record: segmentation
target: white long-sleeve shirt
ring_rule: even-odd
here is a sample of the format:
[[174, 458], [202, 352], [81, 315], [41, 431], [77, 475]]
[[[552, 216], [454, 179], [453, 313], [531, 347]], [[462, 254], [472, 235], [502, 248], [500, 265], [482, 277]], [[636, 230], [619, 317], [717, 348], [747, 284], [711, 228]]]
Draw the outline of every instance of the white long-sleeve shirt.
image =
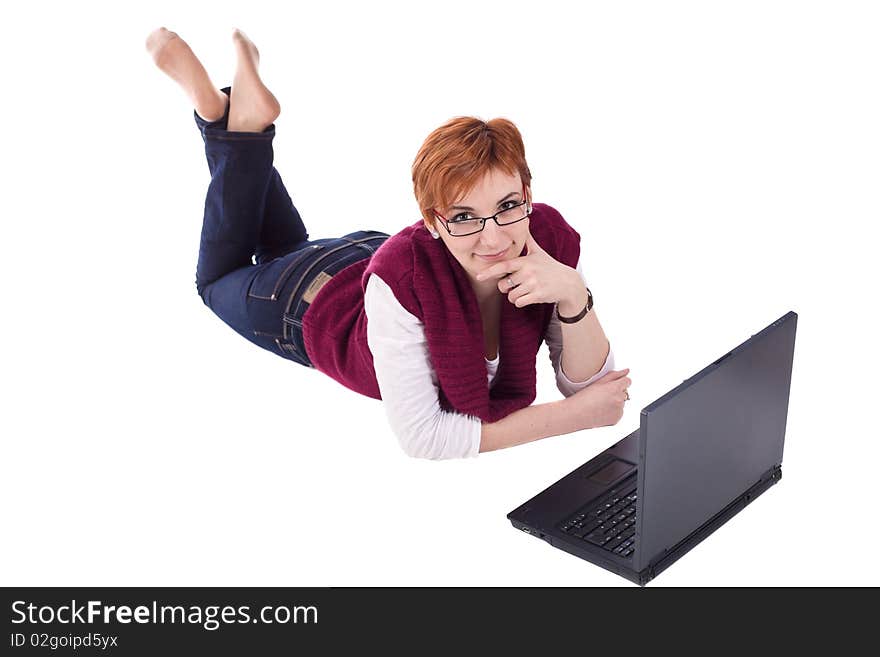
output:
[[[384, 407], [391, 427], [404, 451], [410, 456], [435, 459], [473, 457], [478, 456], [481, 437], [481, 420], [477, 417], [444, 410], [440, 407], [438, 379], [430, 360], [423, 323], [400, 304], [385, 281], [373, 272], [368, 281], [365, 296], [365, 310], [367, 317], [367, 338]], [[566, 398], [589, 385], [613, 369], [614, 361], [611, 349], [601, 370], [585, 382], [571, 382], [561, 368], [562, 342], [562, 327], [554, 312], [544, 337], [549, 349], [551, 362], [556, 374], [557, 387]], [[494, 360], [486, 360], [488, 386], [492, 386], [502, 355], [499, 351]], [[578, 263], [577, 270], [583, 280], [583, 273]]]

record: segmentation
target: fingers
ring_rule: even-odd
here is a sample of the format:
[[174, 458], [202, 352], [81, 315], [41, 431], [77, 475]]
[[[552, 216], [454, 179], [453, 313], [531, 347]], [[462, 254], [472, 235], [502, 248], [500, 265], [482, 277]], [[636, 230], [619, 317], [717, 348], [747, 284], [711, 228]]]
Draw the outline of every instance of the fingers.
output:
[[626, 368], [627, 369], [616, 371], [612, 371], [608, 373], [603, 377], [599, 380], [606, 381], [611, 381], [619, 379], [625, 376], [629, 373], [630, 369]]
[[538, 295], [532, 294], [526, 294], [516, 298], [513, 302], [517, 308], [521, 308], [527, 305], [540, 302]]
[[[621, 395], [622, 401], [624, 403], [630, 399], [629, 395], [628, 390], [632, 383], [631, 379], [626, 376], [619, 379], [615, 382], [620, 386], [619, 390]], [[626, 371], [629, 372], [628, 368]]]
[[516, 273], [523, 267], [523, 259], [519, 257], [510, 260], [506, 260], [493, 265], [476, 274], [476, 279], [480, 281], [495, 277], [496, 278], [503, 278]]
[[627, 368], [623, 370], [609, 372], [598, 381], [610, 383], [612, 387], [609, 389], [615, 391], [615, 396], [619, 395], [620, 401], [625, 402], [628, 398], [628, 388], [632, 385], [632, 380], [627, 375], [631, 369]]
[[511, 293], [519, 284], [515, 283], [511, 286], [512, 275], [505, 275], [505, 277], [500, 279], [497, 284], [497, 287], [501, 293], [506, 294]]

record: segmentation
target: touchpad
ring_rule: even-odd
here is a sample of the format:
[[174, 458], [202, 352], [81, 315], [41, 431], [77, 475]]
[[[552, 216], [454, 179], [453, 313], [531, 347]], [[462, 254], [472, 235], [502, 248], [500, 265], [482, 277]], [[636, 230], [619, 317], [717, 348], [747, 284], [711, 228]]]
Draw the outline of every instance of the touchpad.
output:
[[637, 468], [632, 464], [618, 459], [614, 459], [599, 470], [586, 478], [589, 480], [604, 485], [608, 485], [616, 481]]

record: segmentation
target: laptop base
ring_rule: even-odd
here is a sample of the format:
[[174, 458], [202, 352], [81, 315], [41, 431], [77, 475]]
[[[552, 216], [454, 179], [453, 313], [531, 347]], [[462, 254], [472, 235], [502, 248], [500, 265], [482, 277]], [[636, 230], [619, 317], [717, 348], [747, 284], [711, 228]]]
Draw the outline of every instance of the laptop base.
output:
[[[781, 479], [782, 473], [781, 466], [776, 466], [768, 471], [750, 488], [691, 534], [660, 556], [654, 559], [648, 567], [638, 571], [626, 563], [633, 560], [616, 557], [604, 550], [563, 533], [552, 521], [545, 526], [528, 521], [537, 519], [533, 513], [530, 519], [527, 512], [540, 504], [542, 496], [551, 491], [553, 485], [507, 516], [515, 528], [544, 541], [555, 547], [601, 567], [641, 586], [646, 584], [701, 542]], [[608, 463], [608, 454], [617, 455], [611, 448], [571, 473], [557, 484], [585, 470], [595, 470], [594, 462]], [[567, 515], [566, 510], [561, 510], [554, 515], [558, 522]], [[613, 489], [611, 485], [602, 495]], [[636, 436], [638, 432], [634, 432], [629, 438]], [[584, 504], [590, 500], [581, 500]], [[541, 516], [547, 517], [545, 512]]]

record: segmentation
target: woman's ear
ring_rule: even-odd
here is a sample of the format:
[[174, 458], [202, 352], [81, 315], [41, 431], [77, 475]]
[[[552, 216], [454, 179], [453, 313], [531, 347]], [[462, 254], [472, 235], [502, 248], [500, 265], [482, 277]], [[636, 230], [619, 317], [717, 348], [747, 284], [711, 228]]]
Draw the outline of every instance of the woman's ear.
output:
[[427, 231], [429, 232], [434, 239], [439, 239], [439, 233], [436, 227], [436, 221], [432, 221], [427, 218], [423, 218], [423, 222]]

